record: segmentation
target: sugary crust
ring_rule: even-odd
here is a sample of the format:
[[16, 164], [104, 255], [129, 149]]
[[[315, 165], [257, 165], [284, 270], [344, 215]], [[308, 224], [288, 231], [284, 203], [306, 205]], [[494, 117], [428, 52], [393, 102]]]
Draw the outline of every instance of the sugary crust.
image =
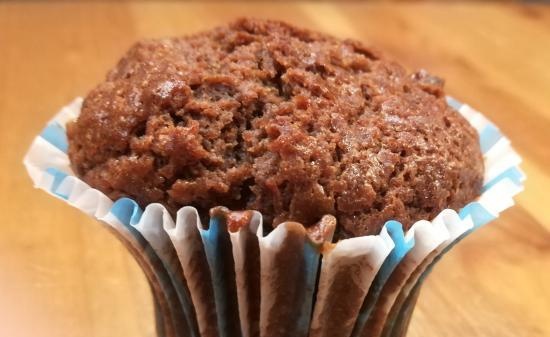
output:
[[280, 22], [243, 19], [226, 26], [187, 37], [138, 42], [130, 49], [102, 83], [89, 93], [84, 102], [80, 118], [68, 126], [69, 156], [75, 172], [87, 182], [114, 199], [124, 196], [134, 197], [142, 206], [158, 201], [173, 211], [184, 205], [193, 205], [205, 216], [211, 207], [223, 205], [235, 210], [252, 209], [261, 211], [268, 226], [290, 219], [308, 225], [316, 223], [325, 214], [333, 214], [338, 220], [338, 238], [378, 233], [385, 220], [397, 219], [407, 226], [420, 219], [429, 219], [445, 208], [458, 209], [477, 196], [481, 188], [483, 168], [477, 133], [458, 113], [445, 103], [442, 80], [423, 71], [408, 74], [402, 67], [356, 41], [340, 40], [322, 34], [296, 28]]

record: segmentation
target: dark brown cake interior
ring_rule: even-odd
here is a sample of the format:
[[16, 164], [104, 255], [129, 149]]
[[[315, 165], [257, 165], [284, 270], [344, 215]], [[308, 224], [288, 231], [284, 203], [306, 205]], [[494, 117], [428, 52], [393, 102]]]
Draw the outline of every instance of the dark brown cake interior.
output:
[[326, 213], [337, 217], [339, 237], [377, 234], [386, 220], [395, 219], [407, 226], [420, 219], [430, 219], [446, 207], [458, 209], [477, 196], [482, 185], [483, 163], [476, 132], [460, 115], [446, 104], [441, 80], [422, 71], [409, 74], [402, 67], [356, 41], [340, 40], [321, 34], [296, 28], [281, 22], [242, 19], [229, 25], [187, 37], [139, 42], [130, 49], [102, 83], [89, 93], [84, 102], [80, 118], [68, 126], [69, 154], [73, 168], [85, 181], [114, 199], [124, 196], [134, 198], [143, 206], [155, 202], [163, 203], [173, 212], [183, 205], [193, 205], [205, 216], [211, 207], [224, 205], [232, 209], [254, 209], [263, 212], [265, 223], [276, 225], [285, 220], [299, 221], [307, 226], [316, 222]]

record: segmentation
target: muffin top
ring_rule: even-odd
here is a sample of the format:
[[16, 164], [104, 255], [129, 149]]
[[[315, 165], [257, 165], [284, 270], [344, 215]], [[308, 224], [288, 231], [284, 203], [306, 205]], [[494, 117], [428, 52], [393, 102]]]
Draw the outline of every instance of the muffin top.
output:
[[289, 220], [301, 222], [306, 226], [316, 223], [327, 213], [337, 218], [339, 238], [377, 234], [387, 220], [397, 219], [407, 228], [418, 220], [432, 218], [444, 208], [459, 209], [479, 194], [483, 176], [483, 163], [476, 132], [461, 115], [446, 104], [442, 80], [423, 71], [408, 73], [404, 68], [363, 44], [297, 28], [281, 22], [242, 19], [225, 26], [186, 37], [142, 41], [134, 45], [100, 84], [86, 96], [79, 118], [68, 125], [69, 155], [73, 169], [84, 181], [115, 199], [124, 196], [132, 197], [142, 206], [155, 202], [163, 203], [172, 213], [185, 204], [195, 207], [206, 217], [210, 208], [221, 205], [237, 210], [252, 209], [262, 212], [267, 227]]

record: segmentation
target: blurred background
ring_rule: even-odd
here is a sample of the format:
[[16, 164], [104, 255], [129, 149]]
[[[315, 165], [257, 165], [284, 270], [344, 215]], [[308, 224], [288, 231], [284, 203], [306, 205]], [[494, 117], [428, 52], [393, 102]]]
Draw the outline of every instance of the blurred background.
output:
[[439, 336], [550, 336], [550, 213], [549, 209], [550, 173], [550, 8], [543, 3], [489, 2], [334, 2], [326, 1], [304, 2], [132, 2], [0, 1], [0, 236], [0, 336], [154, 336], [152, 301], [142, 272], [120, 243], [98, 223], [76, 210], [32, 187], [21, 162], [32, 139], [59, 108], [76, 97], [86, 95], [132, 43], [139, 39], [187, 34], [212, 27], [242, 16], [281, 19], [300, 26], [322, 31], [341, 37], [357, 39], [379, 48], [410, 69], [425, 68], [446, 79], [447, 93], [481, 111], [501, 128], [524, 159], [522, 167], [527, 173], [526, 191], [517, 198], [518, 205], [462, 243], [437, 266], [424, 287], [408, 334], [413, 337]]

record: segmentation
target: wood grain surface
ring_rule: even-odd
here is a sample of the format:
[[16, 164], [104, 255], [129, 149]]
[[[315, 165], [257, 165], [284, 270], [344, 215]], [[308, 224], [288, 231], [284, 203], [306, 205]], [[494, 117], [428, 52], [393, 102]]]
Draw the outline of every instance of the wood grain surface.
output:
[[290, 3], [147, 3], [1, 2], [0, 10], [0, 336], [136, 336], [154, 336], [152, 303], [144, 276], [122, 245], [95, 221], [40, 191], [34, 190], [21, 162], [28, 145], [58, 108], [92, 88], [136, 39], [192, 33], [245, 15], [283, 19], [299, 25], [365, 41], [382, 49], [411, 69], [423, 67], [446, 78], [448, 93], [482, 111], [500, 126], [524, 159], [523, 167], [528, 176], [525, 192], [518, 197], [518, 205], [462, 243], [439, 264], [425, 285], [412, 321], [410, 337], [479, 336], [550, 336], [550, 149], [550, 7], [469, 3], [437, 4]]

